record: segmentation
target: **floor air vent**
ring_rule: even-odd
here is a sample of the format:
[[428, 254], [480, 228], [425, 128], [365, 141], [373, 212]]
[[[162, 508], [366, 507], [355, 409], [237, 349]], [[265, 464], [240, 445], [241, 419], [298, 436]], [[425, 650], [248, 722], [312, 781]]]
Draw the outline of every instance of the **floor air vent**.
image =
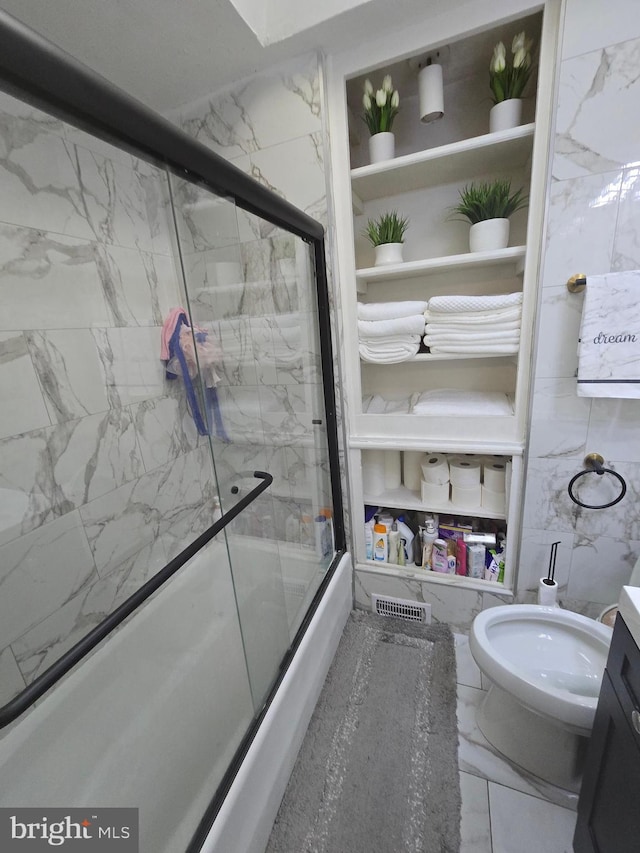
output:
[[390, 616], [416, 622], [421, 622], [427, 624], [431, 624], [431, 605], [426, 603], [387, 597], [372, 594], [372, 606], [373, 612], [383, 616]]

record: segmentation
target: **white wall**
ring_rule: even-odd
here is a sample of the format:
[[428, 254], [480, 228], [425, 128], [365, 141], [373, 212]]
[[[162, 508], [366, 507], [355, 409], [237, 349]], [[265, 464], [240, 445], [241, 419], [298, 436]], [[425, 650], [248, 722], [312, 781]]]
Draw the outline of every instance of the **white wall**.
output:
[[[568, 0], [565, 10], [555, 134], [553, 141], [546, 246], [543, 260], [535, 374], [518, 598], [531, 599], [538, 578], [546, 573], [551, 542], [560, 541], [556, 573], [566, 605], [595, 615], [608, 603], [616, 601], [640, 551], [640, 516], [637, 509], [640, 486], [640, 401], [578, 398], [576, 394], [577, 344], [583, 297], [569, 293], [565, 282], [574, 273], [596, 274], [640, 268], [640, 89], [640, 19], [636, 0]], [[621, 504], [606, 510], [581, 510], [568, 498], [567, 487], [572, 476], [581, 470], [587, 452], [597, 452], [626, 479], [629, 489]], [[603, 502], [609, 499], [608, 483], [601, 483]]]

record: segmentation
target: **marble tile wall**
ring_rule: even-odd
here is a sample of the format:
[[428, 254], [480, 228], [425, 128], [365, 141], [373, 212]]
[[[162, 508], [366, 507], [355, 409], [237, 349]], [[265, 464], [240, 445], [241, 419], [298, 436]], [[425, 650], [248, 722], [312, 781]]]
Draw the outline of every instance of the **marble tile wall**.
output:
[[0, 504], [0, 705], [7, 701], [130, 594], [208, 524], [214, 489], [209, 447], [200, 443], [180, 389], [166, 381], [160, 355], [160, 327], [169, 308], [181, 303], [165, 176], [154, 167], [3, 94], [0, 99]]
[[[331, 503], [324, 435], [312, 426], [313, 418], [323, 417], [322, 385], [313, 279], [306, 243], [263, 220], [220, 199], [213, 203], [197, 187], [181, 184], [174, 187], [191, 312], [195, 322], [209, 329], [220, 344], [223, 355], [218, 392], [231, 445], [216, 444], [216, 462], [222, 482], [235, 470], [262, 467], [275, 475], [272, 505], [266, 509], [277, 539], [287, 539], [286, 522], [292, 514], [298, 518]], [[321, 60], [311, 53], [167, 114], [181, 128], [250, 176], [327, 226], [328, 221]], [[248, 513], [243, 522], [251, 530], [260, 526]], [[331, 300], [336, 303], [330, 280]]]
[[[640, 140], [636, 108], [640, 94], [640, 25], [634, 0], [567, 0], [565, 15], [545, 251], [543, 261], [538, 336], [543, 343], [537, 351], [518, 590], [518, 600], [533, 600], [538, 579], [546, 573], [551, 542], [560, 541], [556, 572], [560, 586], [560, 598], [569, 606], [595, 616], [608, 604], [616, 601], [640, 552], [640, 529], [637, 510], [640, 493], [640, 401], [579, 398], [576, 394], [577, 345], [583, 296], [568, 293], [565, 281], [576, 272], [597, 274], [640, 268]], [[581, 509], [571, 502], [566, 489], [572, 476], [582, 470], [586, 452], [601, 452], [608, 466], [622, 474], [628, 483], [628, 495], [615, 507], [600, 511]], [[598, 482], [593, 502], [607, 502], [612, 484]]]

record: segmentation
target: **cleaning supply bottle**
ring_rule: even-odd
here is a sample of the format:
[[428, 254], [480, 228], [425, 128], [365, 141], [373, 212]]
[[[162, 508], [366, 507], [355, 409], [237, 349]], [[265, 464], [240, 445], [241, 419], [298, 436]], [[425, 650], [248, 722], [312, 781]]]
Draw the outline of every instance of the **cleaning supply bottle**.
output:
[[373, 528], [374, 538], [374, 548], [373, 557], [375, 561], [384, 562], [388, 562], [388, 537], [386, 525], [380, 523], [376, 523]]
[[400, 545], [400, 532], [398, 528], [398, 522], [394, 521], [388, 534], [388, 563], [398, 565], [399, 559], [398, 553]]
[[427, 515], [425, 518], [425, 526], [422, 532], [422, 558], [421, 562], [422, 568], [429, 570], [433, 568], [432, 563], [432, 556], [433, 544], [438, 538], [438, 531], [433, 516]]
[[437, 538], [433, 541], [431, 556], [431, 569], [436, 572], [445, 573], [449, 573], [448, 557], [447, 550], [447, 544], [445, 540]]
[[[404, 544], [403, 546], [404, 552], [403, 556], [404, 560], [403, 565], [410, 561], [413, 553], [413, 542], [415, 535], [413, 530], [405, 520], [404, 515], [400, 515], [396, 520], [398, 527], [401, 543], [404, 539]], [[397, 562], [400, 563], [400, 557]]]
[[365, 533], [365, 542], [366, 560], [374, 560], [373, 549], [374, 536], [373, 529], [376, 522], [376, 508], [371, 506], [365, 506], [365, 523], [364, 527]]

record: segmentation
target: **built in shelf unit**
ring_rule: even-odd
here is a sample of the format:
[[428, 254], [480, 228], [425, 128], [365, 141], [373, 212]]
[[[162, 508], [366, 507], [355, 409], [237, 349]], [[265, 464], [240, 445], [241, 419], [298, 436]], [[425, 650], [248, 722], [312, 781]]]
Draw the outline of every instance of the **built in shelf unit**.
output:
[[[356, 570], [509, 595], [514, 591], [519, 546], [523, 460], [527, 435], [533, 341], [548, 172], [548, 155], [560, 14], [560, 0], [539, 4], [505, 0], [490, 10], [487, 3], [473, 3], [463, 26], [453, 10], [437, 12], [369, 45], [329, 58], [327, 79], [335, 224], [336, 265], [342, 315], [342, 364], [346, 405], [352, 526]], [[425, 301], [438, 294], [502, 294], [523, 291], [521, 338], [517, 354], [452, 355], [421, 353], [402, 363], [382, 364], [361, 360], [358, 347], [357, 302]], [[507, 565], [503, 584], [368, 561], [365, 556], [364, 505], [500, 520], [507, 524]], [[508, 462], [511, 475], [504, 513], [479, 507], [461, 510], [448, 501], [425, 506], [420, 494], [403, 486], [374, 496], [363, 489], [362, 458], [365, 450], [423, 451], [432, 453], [498, 455]], [[452, 220], [450, 211], [466, 183], [510, 177], [513, 189], [522, 186], [529, 197], [528, 208], [512, 216], [509, 248], [473, 254], [468, 249], [468, 225]], [[512, 37], [523, 29], [535, 39], [535, 69], [526, 91], [523, 125], [490, 134], [488, 66], [494, 46], [500, 39], [510, 48]], [[513, 409], [496, 417], [473, 411], [468, 417], [443, 417], [408, 413], [372, 414], [363, 407], [363, 400], [377, 394], [390, 401], [412, 400], [420, 392], [446, 388], [505, 392]], [[375, 89], [389, 73], [400, 93], [400, 111], [395, 123], [396, 157], [373, 165], [368, 160], [368, 131], [360, 116], [364, 79], [371, 78]], [[374, 267], [373, 251], [362, 235], [368, 219], [392, 209], [409, 218], [403, 263]], [[417, 113], [417, 64], [440, 50], [444, 76], [445, 118], [431, 125], [421, 124]]]

